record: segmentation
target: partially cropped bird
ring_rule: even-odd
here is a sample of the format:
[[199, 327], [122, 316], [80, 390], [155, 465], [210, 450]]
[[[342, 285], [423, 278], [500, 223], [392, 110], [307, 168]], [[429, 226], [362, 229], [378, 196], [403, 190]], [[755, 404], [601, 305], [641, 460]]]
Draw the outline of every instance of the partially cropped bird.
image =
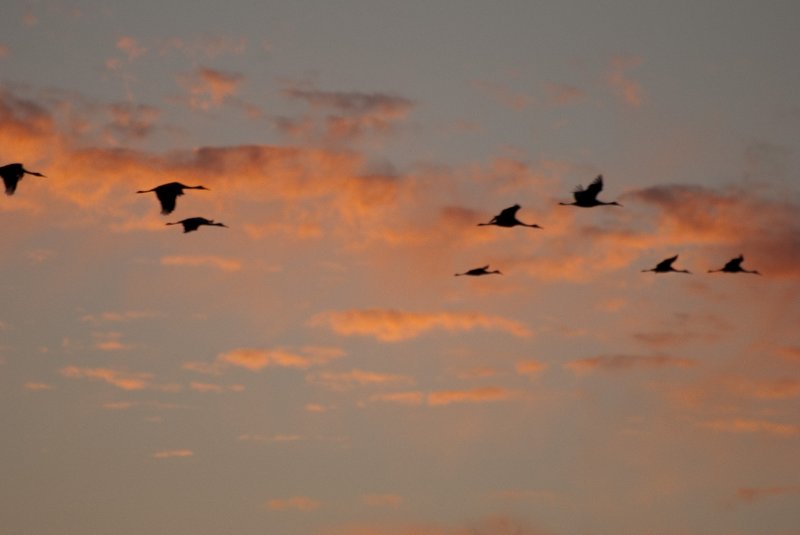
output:
[[708, 270], [709, 273], [719, 272], [732, 273], [747, 273], [761, 275], [757, 270], [748, 270], [741, 267], [744, 258], [742, 254], [737, 257], [732, 259], [725, 264], [721, 269], [713, 270]]
[[23, 177], [26, 174], [42, 177], [46, 177], [43, 174], [27, 170], [24, 168], [22, 163], [12, 163], [0, 167], [0, 174], [4, 183], [6, 195], [12, 195], [15, 193], [18, 183]]
[[503, 274], [498, 270], [488, 271], [489, 265], [487, 265], [482, 267], [471, 269], [463, 273], [456, 273], [455, 276], [461, 276], [465, 275], [470, 276], [477, 276], [495, 274]]
[[602, 175], [598, 175], [591, 183], [588, 187], [584, 188], [580, 185], [574, 190], [573, 194], [575, 201], [571, 203], [566, 203], [560, 202], [559, 205], [572, 205], [580, 207], [592, 207], [604, 205], [608, 205], [623, 206], [616, 201], [610, 202], [604, 202], [597, 199], [597, 195], [603, 190], [603, 179]]
[[217, 222], [201, 217], [193, 217], [174, 222], [169, 222], [165, 225], [172, 225], [181, 224], [184, 229], [184, 233], [195, 231], [202, 225], [212, 226], [227, 227], [225, 224]]
[[503, 227], [525, 226], [528, 227], [541, 229], [542, 227], [536, 224], [529, 224], [521, 222], [516, 218], [516, 214], [521, 207], [518, 203], [513, 206], [503, 209], [499, 214], [495, 216], [487, 223], [478, 223], [478, 226], [484, 226], [493, 225]]
[[137, 193], [155, 192], [162, 208], [161, 214], [166, 215], [174, 211], [177, 197], [183, 195], [185, 189], [209, 190], [204, 186], [200, 185], [196, 186], [188, 186], [178, 182], [172, 182], [163, 184], [148, 190], [139, 190]]
[[660, 262], [653, 268], [645, 270], [642, 270], [642, 272], [649, 272], [651, 271], [657, 273], [677, 272], [682, 273], [691, 273], [687, 270], [679, 270], [672, 267], [672, 265], [677, 259], [679, 255], [675, 255]]

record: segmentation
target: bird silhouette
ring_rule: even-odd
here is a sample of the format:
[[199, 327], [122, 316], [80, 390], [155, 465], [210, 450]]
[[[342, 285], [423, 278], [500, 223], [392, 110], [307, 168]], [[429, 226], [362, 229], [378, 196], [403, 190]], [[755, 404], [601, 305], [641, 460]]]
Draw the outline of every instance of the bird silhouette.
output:
[[713, 270], [708, 270], [708, 273], [720, 272], [731, 273], [748, 273], [752, 274], [761, 275], [757, 270], [748, 270], [741, 267], [741, 263], [743, 262], [744, 258], [742, 254], [737, 257], [732, 259], [725, 264], [721, 269]]
[[477, 276], [495, 274], [503, 274], [498, 270], [488, 271], [489, 265], [487, 265], [482, 267], [471, 269], [463, 273], [457, 273], [453, 276], [461, 276], [465, 275], [470, 276]]
[[172, 182], [163, 184], [148, 190], [140, 190], [136, 193], [142, 193], [155, 192], [162, 208], [161, 213], [165, 216], [175, 210], [177, 197], [183, 195], [185, 189], [209, 190], [204, 186], [200, 185], [196, 186], [188, 186], [178, 182]]
[[672, 265], [678, 257], [678, 255], [675, 255], [660, 262], [653, 268], [645, 270], [642, 270], [642, 272], [647, 272], [651, 271], [657, 273], [677, 272], [682, 273], [691, 273], [687, 270], [678, 270], [672, 267]]
[[587, 207], [587, 208], [604, 205], [623, 206], [616, 201], [610, 202], [604, 202], [597, 199], [597, 195], [603, 190], [603, 179], [602, 175], [598, 175], [590, 184], [588, 187], [584, 188], [581, 184], [574, 190], [573, 194], [575, 201], [571, 203], [566, 203], [560, 202], [559, 205], [572, 205], [580, 207]]
[[526, 226], [526, 227], [542, 229], [542, 227], [536, 224], [529, 224], [521, 222], [516, 218], [516, 214], [521, 207], [518, 203], [513, 206], [503, 209], [498, 215], [494, 216], [490, 222], [486, 223], [478, 223], [478, 226], [484, 226], [493, 225], [503, 227]]
[[217, 222], [201, 217], [193, 217], [174, 222], [169, 222], [165, 225], [171, 225], [182, 224], [185, 233], [196, 231], [199, 227], [204, 225], [211, 226], [227, 227], [225, 224]]
[[22, 163], [12, 163], [0, 167], [0, 175], [4, 181], [6, 195], [12, 195], [15, 193], [18, 183], [26, 173], [34, 176], [45, 177], [42, 173], [25, 170]]

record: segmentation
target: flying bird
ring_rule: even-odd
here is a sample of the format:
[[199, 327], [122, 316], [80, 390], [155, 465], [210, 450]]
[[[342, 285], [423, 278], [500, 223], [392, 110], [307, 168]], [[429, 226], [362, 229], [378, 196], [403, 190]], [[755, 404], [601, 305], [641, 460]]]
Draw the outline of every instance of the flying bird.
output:
[[653, 268], [645, 270], [642, 270], [642, 272], [647, 272], [651, 271], [657, 273], [677, 272], [682, 273], [691, 273], [687, 270], [679, 270], [672, 267], [672, 265], [677, 259], [679, 255], [675, 255], [660, 262]]
[[719, 272], [732, 273], [747, 273], [761, 275], [757, 270], [748, 270], [741, 267], [744, 258], [742, 254], [737, 257], [732, 259], [725, 264], [721, 269], [713, 270], [708, 270], [709, 273]]
[[516, 218], [516, 214], [521, 207], [518, 203], [513, 206], [503, 209], [498, 215], [494, 216], [490, 222], [486, 223], [478, 223], [478, 226], [484, 226], [493, 225], [503, 227], [525, 226], [528, 227], [542, 229], [539, 225], [523, 223]]
[[581, 184], [574, 190], [573, 194], [575, 201], [571, 203], [566, 203], [560, 202], [559, 205], [572, 205], [580, 207], [592, 207], [604, 205], [608, 205], [623, 206], [616, 201], [606, 202], [598, 200], [597, 195], [603, 190], [603, 179], [602, 175], [598, 175], [591, 183], [588, 187], [584, 188]]
[[12, 195], [15, 193], [18, 183], [23, 177], [26, 174], [42, 177], [46, 176], [42, 174], [24, 169], [23, 164], [21, 163], [12, 163], [0, 167], [0, 175], [4, 181], [6, 195]]
[[169, 214], [175, 209], [177, 197], [183, 195], [185, 189], [209, 190], [204, 186], [200, 185], [196, 186], [188, 186], [178, 182], [170, 182], [153, 188], [149, 190], [140, 190], [136, 193], [142, 193], [155, 192], [162, 208], [161, 214], [165, 215]]
[[456, 273], [455, 276], [461, 276], [465, 275], [470, 276], [477, 276], [495, 274], [503, 274], [498, 270], [488, 271], [489, 265], [487, 265], [482, 267], [471, 269], [463, 273]]
[[165, 225], [171, 225], [182, 224], [185, 233], [196, 231], [199, 227], [204, 225], [211, 226], [227, 227], [225, 224], [217, 222], [201, 217], [194, 217], [175, 222], [169, 222]]

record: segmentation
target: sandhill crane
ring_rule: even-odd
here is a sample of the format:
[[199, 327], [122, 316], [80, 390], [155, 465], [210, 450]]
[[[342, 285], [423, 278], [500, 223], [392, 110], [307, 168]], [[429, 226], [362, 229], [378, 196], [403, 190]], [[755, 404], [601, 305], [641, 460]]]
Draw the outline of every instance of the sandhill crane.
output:
[[678, 270], [672, 267], [672, 265], [678, 257], [678, 255], [675, 255], [660, 262], [653, 268], [645, 270], [642, 270], [642, 272], [647, 272], [651, 271], [657, 273], [677, 272], [682, 273], [691, 273], [687, 270]]
[[478, 276], [494, 274], [503, 274], [498, 270], [488, 271], [489, 265], [487, 265], [482, 267], [471, 269], [463, 273], [457, 273], [453, 276], [461, 276], [465, 275], [470, 276]]
[[148, 190], [140, 190], [135, 193], [140, 193], [155, 192], [162, 208], [161, 214], [165, 215], [169, 214], [175, 209], [176, 203], [176, 198], [184, 194], [183, 190], [188, 189], [209, 190], [204, 186], [200, 185], [196, 186], [188, 186], [178, 182], [172, 182], [163, 184]]
[[165, 225], [174, 225], [179, 224], [183, 225], [184, 233], [195, 231], [202, 225], [225, 227], [228, 228], [225, 224], [216, 222], [202, 217], [194, 217], [175, 222], [169, 222]]
[[484, 226], [493, 225], [503, 227], [526, 226], [526, 227], [542, 229], [543, 228], [536, 224], [527, 224], [520, 221], [516, 218], [516, 214], [521, 207], [518, 203], [513, 206], [503, 209], [498, 215], [494, 216], [490, 222], [486, 223], [478, 223], [478, 226]]
[[24, 169], [23, 164], [21, 163], [12, 163], [0, 167], [0, 174], [4, 183], [6, 195], [13, 195], [16, 190], [18, 182], [22, 179], [25, 174], [42, 177], [46, 176], [42, 174]]
[[731, 273], [748, 273], [752, 274], [761, 275], [757, 270], [748, 270], [741, 267], [741, 263], [743, 262], [744, 258], [742, 254], [737, 257], [732, 259], [725, 264], [721, 269], [713, 270], [708, 270], [708, 273], [720, 272]]
[[559, 205], [572, 205], [580, 207], [592, 207], [606, 205], [623, 206], [616, 201], [610, 202], [605, 202], [597, 200], [597, 195], [603, 190], [603, 179], [602, 175], [598, 175], [591, 183], [588, 187], [584, 188], [581, 184], [574, 190], [573, 194], [575, 201], [571, 203], [566, 203], [560, 202]]

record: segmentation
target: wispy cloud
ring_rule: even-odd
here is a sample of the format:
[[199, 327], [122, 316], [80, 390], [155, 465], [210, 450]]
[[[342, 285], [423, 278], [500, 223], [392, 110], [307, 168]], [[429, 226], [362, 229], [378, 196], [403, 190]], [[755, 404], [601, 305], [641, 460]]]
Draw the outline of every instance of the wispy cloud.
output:
[[441, 406], [459, 403], [481, 403], [501, 401], [510, 399], [515, 393], [502, 387], [484, 387], [465, 390], [443, 390], [431, 392], [427, 395], [427, 403], [431, 406]]
[[281, 511], [294, 510], [307, 512], [315, 510], [321, 507], [322, 503], [318, 501], [305, 496], [296, 496], [291, 498], [273, 499], [267, 501], [266, 506], [269, 510]]
[[238, 92], [239, 88], [244, 81], [244, 76], [238, 73], [222, 71], [208, 68], [200, 68], [192, 72], [181, 76], [179, 80], [188, 92], [187, 101], [190, 107], [200, 110], [207, 110], [219, 106]]
[[299, 351], [291, 351], [286, 349], [236, 348], [218, 355], [214, 362], [199, 362], [193, 361], [185, 362], [182, 367], [187, 370], [210, 375], [219, 375], [231, 366], [245, 369], [256, 372], [268, 367], [291, 368], [304, 370], [316, 366], [324, 365], [331, 361], [342, 357], [345, 353], [341, 349], [328, 347], [313, 346], [301, 347]]
[[170, 255], [161, 258], [161, 264], [167, 266], [184, 266], [197, 267], [204, 266], [213, 268], [228, 272], [234, 272], [242, 269], [242, 262], [236, 259], [210, 255]]
[[766, 498], [777, 496], [789, 496], [800, 495], [800, 486], [777, 486], [773, 487], [745, 487], [737, 489], [737, 496], [739, 500], [750, 503], [762, 500]]
[[359, 309], [344, 311], [329, 311], [318, 314], [311, 319], [311, 324], [325, 326], [337, 333], [346, 336], [356, 335], [371, 336], [383, 342], [397, 342], [413, 338], [432, 330], [443, 330], [452, 332], [469, 331], [477, 328], [500, 331], [519, 337], [526, 337], [532, 334], [530, 330], [519, 322], [502, 317], [473, 312], [440, 312], [428, 313], [412, 312], [388, 309]]
[[157, 459], [182, 458], [186, 458], [191, 457], [195, 454], [192, 450], [188, 449], [176, 449], [172, 450], [165, 450], [156, 452], [152, 454], [152, 458]]
[[51, 384], [40, 382], [30, 381], [25, 383], [24, 383], [23, 387], [28, 390], [34, 391], [49, 390], [54, 388]]
[[643, 63], [643, 58], [636, 56], [619, 56], [612, 59], [610, 67], [606, 77], [607, 82], [613, 91], [623, 102], [632, 107], [638, 107], [642, 105], [645, 97], [643, 88], [639, 82], [630, 78], [628, 74], [628, 71], [639, 66]]
[[405, 375], [384, 373], [367, 371], [359, 369], [353, 369], [347, 372], [317, 372], [307, 375], [307, 380], [311, 383], [318, 384], [330, 389], [339, 391], [351, 389], [355, 386], [382, 385], [413, 384], [415, 379]]
[[207, 383], [192, 381], [190, 384], [190, 389], [197, 392], [206, 393], [242, 392], [246, 388], [242, 385], [237, 384], [231, 385], [222, 385], [214, 383]]
[[359, 497], [362, 503], [370, 507], [381, 508], [379, 507], [397, 508], [401, 506], [405, 501], [404, 497], [396, 494], [363, 494]]
[[116, 370], [108, 368], [83, 368], [75, 366], [68, 366], [61, 369], [61, 374], [66, 377], [76, 379], [83, 378], [103, 381], [116, 387], [125, 390], [141, 390], [149, 387], [154, 374], [143, 372], [129, 372]]
[[698, 426], [721, 432], [734, 433], [762, 433], [780, 436], [794, 436], [800, 434], [800, 425], [774, 422], [769, 420], [738, 418], [720, 419], [699, 422]]
[[527, 359], [523, 360], [520, 360], [515, 363], [515, 369], [518, 374], [533, 377], [540, 375], [549, 366], [545, 363], [534, 359]]
[[607, 356], [599, 356], [576, 360], [566, 363], [565, 367], [577, 373], [585, 373], [595, 371], [623, 371], [639, 369], [674, 367], [685, 368], [697, 365], [697, 361], [692, 359], [666, 356], [661, 355], [655, 356], [621, 355], [609, 355]]
[[559, 105], [566, 105], [575, 104], [583, 101], [588, 97], [584, 90], [572, 85], [556, 83], [546, 83], [545, 89], [552, 103]]

